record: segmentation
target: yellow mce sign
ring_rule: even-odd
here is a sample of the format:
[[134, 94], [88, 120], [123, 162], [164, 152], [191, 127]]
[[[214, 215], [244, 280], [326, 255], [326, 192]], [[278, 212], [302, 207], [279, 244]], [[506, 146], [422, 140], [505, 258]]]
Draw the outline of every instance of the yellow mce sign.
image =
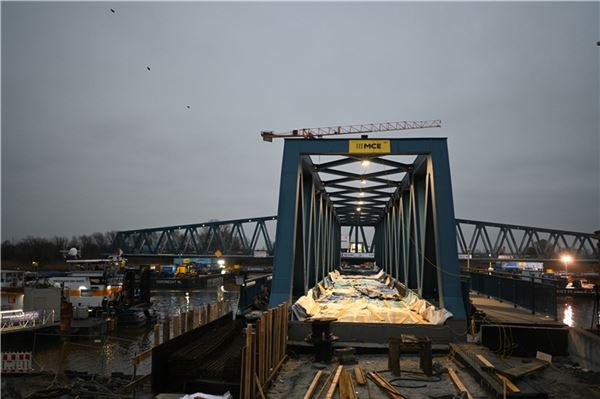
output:
[[385, 154], [391, 152], [390, 140], [349, 140], [349, 154], [363, 154], [374, 153]]

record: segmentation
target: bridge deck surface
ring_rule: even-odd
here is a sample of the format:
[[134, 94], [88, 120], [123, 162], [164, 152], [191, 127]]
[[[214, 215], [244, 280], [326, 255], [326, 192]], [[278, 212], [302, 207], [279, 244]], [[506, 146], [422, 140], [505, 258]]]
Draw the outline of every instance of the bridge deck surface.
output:
[[542, 326], [563, 326], [562, 322], [555, 320], [551, 317], [538, 314], [533, 314], [529, 311], [521, 308], [515, 308], [513, 304], [508, 302], [504, 302], [493, 298], [489, 298], [484, 295], [471, 292], [470, 297], [472, 303], [478, 310], [483, 311], [492, 322], [504, 324], [522, 324]]

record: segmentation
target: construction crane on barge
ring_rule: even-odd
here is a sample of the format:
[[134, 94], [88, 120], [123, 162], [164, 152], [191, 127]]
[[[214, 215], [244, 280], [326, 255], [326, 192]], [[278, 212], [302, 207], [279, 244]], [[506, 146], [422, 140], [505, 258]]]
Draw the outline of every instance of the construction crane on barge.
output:
[[338, 135], [370, 133], [375, 132], [386, 132], [408, 130], [441, 127], [441, 120], [431, 120], [429, 121], [407, 121], [393, 122], [373, 123], [353, 125], [297, 129], [286, 132], [261, 131], [261, 136], [264, 141], [272, 142], [273, 138], [295, 138], [312, 139]]

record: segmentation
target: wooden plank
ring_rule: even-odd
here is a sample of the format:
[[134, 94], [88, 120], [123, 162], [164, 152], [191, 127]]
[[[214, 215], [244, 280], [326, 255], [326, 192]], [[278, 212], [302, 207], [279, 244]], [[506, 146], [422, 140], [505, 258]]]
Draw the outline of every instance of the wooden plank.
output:
[[152, 348], [151, 348], [139, 353], [135, 356], [131, 358], [131, 361], [133, 365], [137, 365], [144, 360], [152, 356]]
[[155, 324], [153, 329], [154, 335], [154, 346], [156, 346], [160, 345], [160, 326], [159, 324]]
[[[497, 372], [498, 371], [494, 371], [495, 375], [502, 381], [506, 383], [506, 385], [511, 391], [515, 393], [520, 392], [520, 390], [511, 380]], [[476, 354], [476, 357], [487, 367], [495, 370], [495, 366], [486, 358], [481, 354]]]
[[547, 362], [539, 361], [531, 361], [533, 362], [523, 364], [518, 366], [503, 370], [498, 369], [497, 371], [502, 374], [512, 379], [517, 379], [527, 375], [535, 372], [542, 368], [546, 367], [548, 364]]
[[170, 339], [170, 319], [168, 318], [166, 318], [163, 323], [163, 343], [168, 342]]
[[254, 399], [254, 393], [252, 390], [252, 376], [251, 372], [252, 368], [252, 355], [253, 351], [252, 344], [252, 324], [248, 324], [246, 331], [246, 379], [245, 383], [248, 391], [247, 394], [249, 399]]
[[245, 376], [245, 360], [246, 350], [245, 345], [242, 349], [241, 355], [240, 372], [240, 395], [239, 395], [242, 399], [246, 397]]
[[194, 323], [194, 313], [192, 309], [190, 309], [187, 313], [187, 331], [190, 331], [194, 329], [195, 328]]
[[262, 399], [266, 399], [265, 395], [263, 391], [263, 389], [259, 380], [258, 376], [255, 373], [255, 379], [259, 394], [259, 395], [261, 398]]
[[482, 355], [480, 354], [476, 354], [476, 357], [487, 367], [494, 368], [494, 365], [486, 358]]
[[339, 398], [342, 399], [352, 399], [347, 380], [348, 372], [344, 369], [342, 369], [339, 380]]
[[325, 397], [325, 399], [332, 399], [333, 395], [334, 395], [343, 366], [339, 365], [341, 366], [338, 366], [333, 378], [330, 386]]
[[285, 303], [284, 310], [285, 308], [284, 317], [284, 353], [287, 353], [288, 336], [289, 320], [289, 305], [286, 301]]
[[278, 325], [278, 321], [279, 321], [277, 308], [275, 308], [273, 312], [273, 328], [272, 335], [273, 333], [272, 352], [272, 365], [276, 365], [278, 361], [278, 339], [277, 334], [279, 330]]
[[267, 363], [266, 367], [267, 375], [269, 375], [271, 371], [273, 366], [272, 357], [272, 340], [273, 336], [272, 323], [272, 312], [270, 309], [267, 313], [266, 317], [267, 323], [266, 321], [267, 333], [267, 350], [266, 357]]
[[365, 376], [363, 371], [359, 366], [355, 366], [354, 369], [355, 376], [356, 380], [359, 385], [365, 385], [366, 383], [366, 381]]
[[455, 361], [457, 361], [465, 365], [474, 373], [474, 377], [478, 382], [483, 383], [482, 386], [488, 388], [493, 397], [498, 397], [502, 395], [503, 389], [502, 383], [493, 375], [481, 369], [481, 362], [471, 355], [476, 351], [471, 345], [450, 344], [451, 352]]
[[287, 359], [287, 353], [281, 360], [274, 368], [270, 375], [265, 383], [266, 384], [270, 382], [274, 377], [279, 370], [283, 364]]
[[496, 372], [497, 377], [501, 380], [505, 382], [507, 387], [514, 393], [518, 393], [521, 392], [520, 390], [511, 380], [504, 376]]
[[319, 370], [315, 375], [304, 396], [303, 399], [310, 399], [317, 386], [318, 383], [323, 372], [322, 370]]
[[173, 338], [174, 338], [180, 335], [180, 328], [181, 326], [180, 317], [179, 315], [175, 315], [172, 319], [173, 331]]
[[[373, 382], [386, 392], [388, 396], [393, 399], [406, 399], [401, 393], [397, 391], [396, 387], [393, 386], [376, 372], [370, 372], [366, 374]], [[368, 389], [368, 384], [367, 387]]]
[[333, 379], [334, 373], [335, 372], [330, 372], [327, 378], [324, 382], [320, 389], [315, 397], [317, 399], [319, 399], [324, 391], [329, 385], [330, 381]]
[[251, 335], [252, 341], [251, 364], [250, 378], [251, 380], [251, 391], [253, 395], [254, 396], [256, 392], [256, 381], [254, 377], [256, 375], [257, 359], [257, 339], [255, 330], [253, 330]]
[[457, 389], [461, 392], [465, 392], [467, 396], [468, 399], [473, 399], [472, 395], [470, 393], [467, 389], [466, 387], [460, 379], [457, 374], [453, 369], [449, 367], [448, 369], [448, 373], [452, 382]]
[[256, 323], [257, 339], [257, 374], [258, 380], [261, 384], [264, 383], [264, 377], [262, 364], [263, 358], [263, 352], [262, 347], [263, 343], [262, 326], [262, 318], [259, 318]]
[[356, 393], [353, 382], [352, 383], [352, 378], [350, 373], [344, 369], [340, 375], [339, 388], [340, 399], [357, 399]]

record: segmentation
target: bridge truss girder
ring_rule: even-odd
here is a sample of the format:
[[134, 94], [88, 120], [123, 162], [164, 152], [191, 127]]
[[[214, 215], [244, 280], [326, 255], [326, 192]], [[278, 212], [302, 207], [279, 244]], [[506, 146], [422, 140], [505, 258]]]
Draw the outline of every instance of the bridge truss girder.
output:
[[599, 261], [597, 237], [592, 234], [561, 230], [487, 222], [462, 219], [456, 219], [456, 234], [459, 253], [465, 255], [471, 255], [472, 260], [486, 261], [499, 259], [549, 261], [559, 261], [562, 254], [570, 254], [576, 261], [595, 262]]
[[117, 233], [113, 242], [113, 247], [121, 249], [126, 256], [147, 255], [209, 256], [214, 254], [217, 249], [224, 254], [231, 255], [253, 255], [255, 250], [265, 250], [270, 257], [273, 253], [273, 241], [269, 234], [268, 223], [275, 223], [276, 217], [266, 217], [241, 219], [162, 227], [122, 231]]

